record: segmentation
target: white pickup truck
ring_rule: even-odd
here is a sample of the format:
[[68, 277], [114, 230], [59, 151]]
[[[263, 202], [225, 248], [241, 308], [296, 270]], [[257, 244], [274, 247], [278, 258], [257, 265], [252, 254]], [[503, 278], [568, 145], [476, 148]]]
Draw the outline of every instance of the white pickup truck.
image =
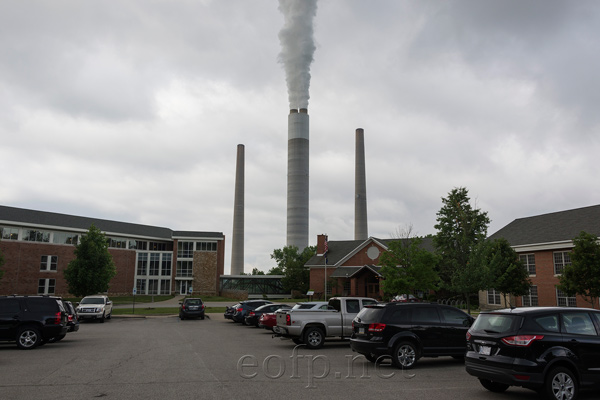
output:
[[277, 325], [274, 327], [275, 337], [291, 338], [297, 344], [303, 344], [312, 349], [317, 349], [321, 347], [325, 341], [325, 337], [339, 337], [343, 339], [349, 339], [352, 333], [352, 322], [354, 318], [364, 306], [372, 304], [377, 304], [377, 301], [371, 298], [357, 297], [333, 297], [329, 301], [327, 310], [304, 310], [300, 309], [282, 310], [277, 311], [276, 316]]

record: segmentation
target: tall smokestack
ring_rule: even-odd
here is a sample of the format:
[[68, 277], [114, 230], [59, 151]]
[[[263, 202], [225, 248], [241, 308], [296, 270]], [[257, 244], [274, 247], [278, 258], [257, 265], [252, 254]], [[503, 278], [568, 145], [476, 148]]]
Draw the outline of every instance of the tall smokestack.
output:
[[355, 219], [354, 240], [364, 240], [368, 239], [367, 214], [366, 183], [365, 153], [364, 140], [364, 130], [359, 127], [356, 131], [355, 166]]
[[308, 246], [309, 192], [309, 116], [306, 108], [301, 108], [300, 110], [292, 109], [288, 117], [288, 160], [287, 193], [287, 246], [295, 246], [301, 251]]
[[244, 175], [245, 165], [245, 148], [243, 144], [238, 144], [237, 149], [235, 186], [234, 201], [233, 231], [232, 238], [232, 250], [230, 275], [241, 275], [244, 271], [244, 193], [245, 179]]
[[313, 55], [316, 48], [313, 37], [313, 20], [316, 14], [317, 6], [317, 0], [305, 0], [299, 1], [279, 0], [279, 9], [284, 16], [284, 25], [279, 33], [279, 37], [282, 48], [279, 58], [284, 67], [287, 82], [290, 113], [288, 119], [288, 172], [287, 195], [287, 234], [286, 241], [288, 246], [296, 246], [301, 251], [308, 246], [309, 154], [309, 118], [307, 110], [309, 97], [310, 75], [310, 66], [313, 60]]

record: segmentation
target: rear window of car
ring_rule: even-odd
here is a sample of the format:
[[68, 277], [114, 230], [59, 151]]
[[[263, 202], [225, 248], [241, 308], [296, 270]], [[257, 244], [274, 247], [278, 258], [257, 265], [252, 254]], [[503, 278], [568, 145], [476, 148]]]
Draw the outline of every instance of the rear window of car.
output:
[[488, 314], [480, 314], [475, 321], [471, 329], [473, 331], [483, 331], [487, 333], [507, 333], [515, 331], [518, 327], [522, 318], [522, 316], [505, 314], [495, 314], [492, 313]]
[[192, 306], [198, 305], [202, 305], [202, 301], [199, 299], [188, 299], [187, 301], [186, 299], [186, 304], [189, 305], [194, 305]]
[[28, 306], [29, 311], [33, 312], [48, 313], [54, 313], [58, 311], [64, 311], [64, 308], [60, 302], [55, 299], [43, 298], [29, 298], [25, 300]]
[[356, 318], [361, 320], [362, 323], [372, 323], [381, 322], [382, 319], [385, 312], [385, 307], [370, 306], [366, 306], [357, 314]]

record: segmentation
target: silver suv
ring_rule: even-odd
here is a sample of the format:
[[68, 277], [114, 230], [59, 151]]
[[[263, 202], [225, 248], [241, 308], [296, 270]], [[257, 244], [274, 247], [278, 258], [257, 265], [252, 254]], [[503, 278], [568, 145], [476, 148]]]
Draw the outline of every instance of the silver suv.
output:
[[110, 319], [112, 315], [112, 301], [105, 295], [93, 295], [84, 297], [78, 304], [77, 308], [78, 320], [97, 319], [103, 323], [106, 319]]

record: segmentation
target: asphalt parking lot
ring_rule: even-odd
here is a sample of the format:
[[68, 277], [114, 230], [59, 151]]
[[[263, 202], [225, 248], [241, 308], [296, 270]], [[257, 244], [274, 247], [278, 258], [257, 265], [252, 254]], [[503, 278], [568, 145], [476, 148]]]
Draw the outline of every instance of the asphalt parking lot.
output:
[[[224, 320], [221, 315], [210, 315], [208, 319], [180, 321], [177, 317], [114, 318], [103, 324], [94, 322], [82, 323], [79, 332], [69, 333], [63, 341], [26, 351], [18, 350], [13, 342], [0, 344], [0, 398], [15, 400], [44, 399], [194, 399], [258, 399], [359, 398], [427, 400], [446, 399], [537, 399], [535, 392], [511, 387], [505, 394], [494, 394], [483, 389], [476, 379], [465, 373], [463, 364], [449, 357], [420, 360], [415, 369], [406, 372], [384, 365], [378, 368], [350, 351], [348, 342], [329, 342], [319, 351], [310, 351], [294, 346], [291, 341], [274, 338], [266, 330], [244, 326]], [[596, 399], [597, 393], [582, 393], [581, 399]]]

